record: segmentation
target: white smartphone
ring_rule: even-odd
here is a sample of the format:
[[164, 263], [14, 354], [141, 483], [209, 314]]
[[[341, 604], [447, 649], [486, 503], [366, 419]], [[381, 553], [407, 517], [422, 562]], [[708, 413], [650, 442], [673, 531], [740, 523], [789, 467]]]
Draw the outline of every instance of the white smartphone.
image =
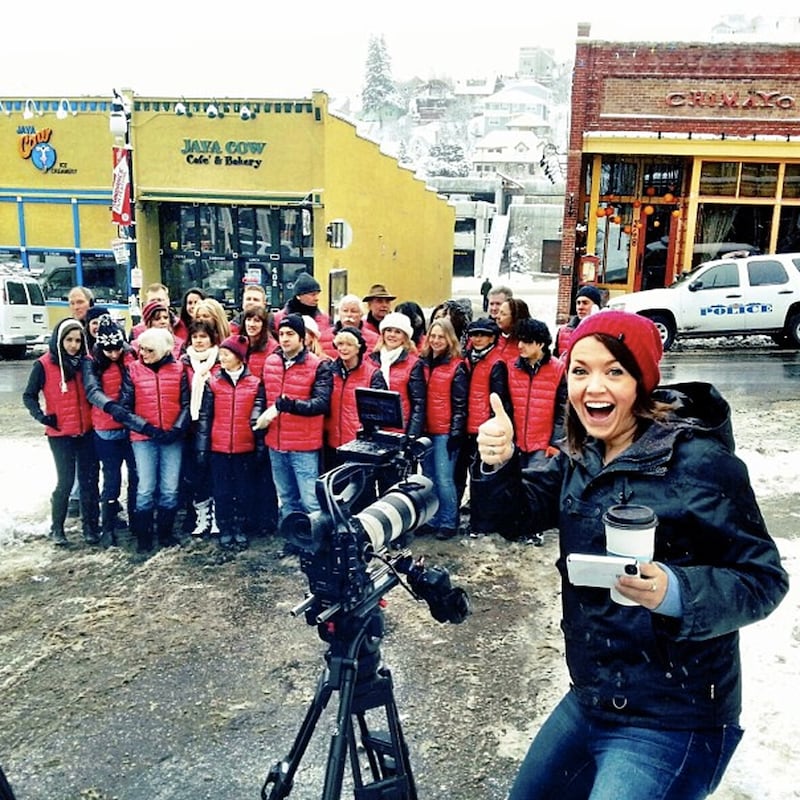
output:
[[566, 560], [569, 580], [573, 585], [603, 588], [612, 588], [616, 583], [618, 578], [623, 575], [639, 577], [639, 566], [636, 558], [628, 557], [573, 553], [568, 555]]

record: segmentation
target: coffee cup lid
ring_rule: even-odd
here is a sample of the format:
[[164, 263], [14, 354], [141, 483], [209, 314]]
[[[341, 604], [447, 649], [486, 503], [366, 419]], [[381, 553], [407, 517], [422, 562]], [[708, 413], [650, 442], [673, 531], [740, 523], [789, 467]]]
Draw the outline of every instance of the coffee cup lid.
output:
[[648, 506], [632, 504], [625, 505], [616, 505], [609, 508], [603, 516], [603, 523], [610, 525], [625, 528], [649, 528], [654, 526], [657, 522], [657, 518], [653, 510]]

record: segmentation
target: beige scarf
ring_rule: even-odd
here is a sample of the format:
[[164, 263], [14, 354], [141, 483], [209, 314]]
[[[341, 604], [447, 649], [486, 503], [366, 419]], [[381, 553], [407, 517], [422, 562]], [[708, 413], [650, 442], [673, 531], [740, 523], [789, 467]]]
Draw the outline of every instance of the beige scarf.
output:
[[214, 345], [205, 351], [198, 352], [190, 345], [186, 350], [193, 372], [190, 401], [190, 414], [193, 421], [198, 419], [204, 388], [212, 369], [217, 362], [218, 346]]

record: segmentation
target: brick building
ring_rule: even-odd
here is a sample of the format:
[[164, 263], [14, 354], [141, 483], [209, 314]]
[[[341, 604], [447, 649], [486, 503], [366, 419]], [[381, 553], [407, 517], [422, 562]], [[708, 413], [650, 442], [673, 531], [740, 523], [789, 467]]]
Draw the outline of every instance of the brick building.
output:
[[699, 263], [731, 251], [800, 252], [800, 47], [795, 44], [756, 43], [592, 42], [588, 25], [579, 26], [573, 81], [557, 320], [564, 321], [570, 312], [575, 291], [581, 283], [594, 282], [610, 295], [667, 285]]

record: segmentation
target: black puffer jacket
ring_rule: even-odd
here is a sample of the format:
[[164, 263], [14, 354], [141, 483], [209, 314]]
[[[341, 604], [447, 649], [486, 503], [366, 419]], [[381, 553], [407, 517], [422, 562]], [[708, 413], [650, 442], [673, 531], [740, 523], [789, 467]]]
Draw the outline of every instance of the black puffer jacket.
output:
[[[660, 399], [683, 398], [684, 405], [668, 422], [652, 422], [636, 442], [610, 463], [603, 466], [601, 445], [590, 440], [578, 459], [563, 452], [548, 461], [543, 470], [522, 472], [512, 463], [490, 476], [474, 473], [472, 504], [490, 505], [506, 517], [496, 517], [497, 530], [513, 529], [515, 519], [503, 510], [524, 505], [528, 518], [539, 529], [560, 528], [560, 553], [557, 565], [562, 575], [563, 628], [572, 687], [586, 712], [597, 718], [655, 728], [696, 729], [736, 723], [742, 707], [738, 628], [768, 616], [788, 590], [788, 580], [775, 545], [769, 536], [749, 482], [746, 465], [734, 455], [729, 406], [710, 384], [696, 383], [659, 388]], [[670, 567], [679, 584], [684, 614], [679, 618], [666, 617], [641, 607], [622, 606], [611, 601], [608, 590], [572, 586], [566, 579], [565, 558], [569, 552], [605, 553], [603, 511], [618, 502], [649, 505], [658, 515], [654, 559]]]

